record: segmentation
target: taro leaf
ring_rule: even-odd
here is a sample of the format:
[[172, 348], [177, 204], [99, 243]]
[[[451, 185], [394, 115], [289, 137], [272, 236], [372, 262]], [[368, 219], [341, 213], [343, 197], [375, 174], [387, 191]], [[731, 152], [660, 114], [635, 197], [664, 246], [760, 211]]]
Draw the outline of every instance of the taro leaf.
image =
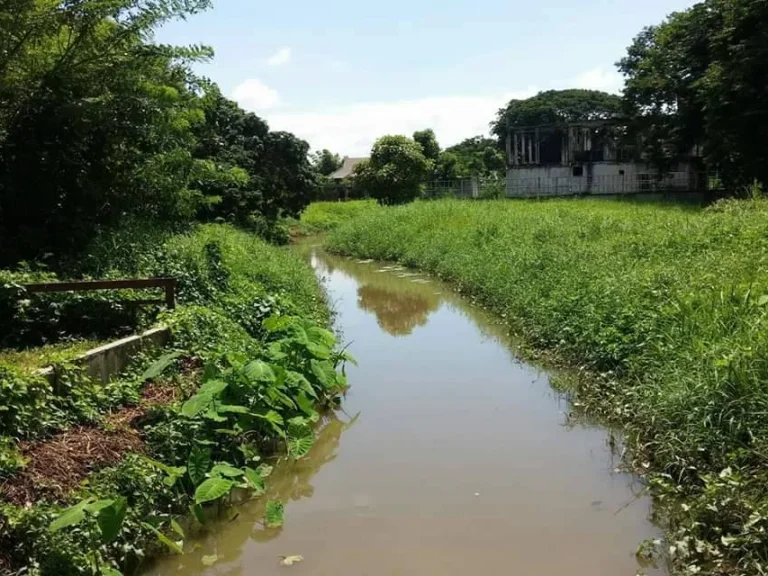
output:
[[226, 417], [219, 414], [216, 408], [212, 406], [212, 407], [207, 410], [203, 416], [205, 419], [210, 420], [214, 422], [221, 423], [228, 421]]
[[200, 504], [216, 500], [228, 494], [235, 484], [233, 481], [215, 477], [206, 480], [198, 486], [195, 492], [195, 503]]
[[123, 573], [116, 569], [112, 567], [108, 566], [102, 566], [100, 570], [100, 576], [123, 576]]
[[187, 400], [182, 407], [181, 411], [183, 415], [191, 418], [196, 416], [204, 410], [208, 408], [212, 402], [214, 398], [221, 394], [227, 386], [226, 382], [219, 380], [211, 380], [202, 385], [196, 394]]
[[322, 360], [326, 360], [330, 358], [331, 352], [329, 348], [325, 346], [317, 344], [311, 343], [307, 345], [307, 349], [311, 355], [318, 359]]
[[304, 393], [300, 393], [296, 398], [296, 402], [300, 409], [312, 419], [317, 413], [314, 408], [314, 404]]
[[198, 390], [197, 394], [204, 394], [209, 395], [213, 397], [217, 396], [226, 389], [228, 385], [227, 382], [220, 380], [210, 380], [202, 384]]
[[193, 446], [189, 456], [187, 469], [191, 480], [196, 487], [205, 479], [205, 475], [209, 469], [211, 464], [211, 448], [205, 447], [195, 444]]
[[275, 361], [279, 361], [285, 359], [288, 355], [283, 349], [283, 342], [272, 342], [267, 348], [269, 358]]
[[345, 351], [344, 351], [339, 354], [339, 358], [355, 366], [359, 366], [357, 360], [352, 355]]
[[296, 389], [303, 392], [308, 396], [317, 399], [317, 394], [316, 392], [304, 375], [297, 372], [287, 371], [286, 374], [286, 381], [289, 387]]
[[333, 347], [336, 342], [336, 339], [332, 332], [316, 326], [314, 326], [307, 329], [306, 332], [310, 342], [329, 348]]
[[262, 325], [266, 331], [272, 333], [284, 330], [290, 325], [292, 321], [289, 317], [273, 315], [262, 322]]
[[250, 488], [259, 493], [263, 493], [265, 486], [264, 479], [258, 471], [248, 467], [245, 467], [245, 478]]
[[271, 366], [263, 361], [261, 360], [254, 360], [245, 366], [243, 373], [250, 382], [263, 382], [272, 383], [276, 381], [276, 376]]
[[266, 464], [262, 464], [258, 466], [256, 470], [262, 478], [267, 478], [271, 475], [274, 467]]
[[271, 500], [266, 503], [265, 518], [265, 525], [270, 528], [274, 528], [282, 526], [284, 519], [284, 506], [282, 502], [278, 500]]
[[337, 375], [334, 367], [332, 363], [327, 361], [310, 360], [312, 372], [323, 387], [327, 389], [335, 386]]
[[175, 542], [169, 538], [159, 530], [150, 524], [143, 522], [142, 526], [154, 532], [160, 542], [164, 544], [173, 552], [179, 554], [183, 554], [183, 541]]
[[81, 522], [85, 519], [85, 507], [94, 502], [93, 498], [88, 498], [69, 508], [64, 511], [49, 524], [49, 532], [56, 532], [62, 529], [79, 524]]
[[244, 472], [240, 469], [233, 466], [227, 463], [218, 463], [211, 469], [210, 474], [212, 477], [217, 476], [221, 476], [230, 478], [234, 478], [238, 477], [243, 476]]
[[155, 379], [161, 375], [167, 368], [173, 364], [175, 360], [181, 356], [181, 352], [172, 352], [162, 356], [155, 362], [142, 374], [141, 379], [143, 381]]
[[272, 427], [280, 436], [284, 436], [284, 432], [282, 428], [283, 424], [283, 419], [281, 415], [274, 410], [270, 410], [265, 414], [255, 414], [253, 415], [269, 422]]
[[127, 512], [127, 502], [125, 498], [121, 497], [112, 502], [112, 504], [101, 509], [98, 514], [97, 521], [99, 527], [102, 535], [102, 540], [105, 544], [113, 542], [118, 536]]
[[294, 435], [289, 435], [287, 439], [287, 447], [289, 456], [295, 459], [299, 459], [307, 455], [314, 444], [315, 440], [312, 430], [305, 426], [306, 427], [292, 427]]
[[204, 566], [209, 567], [214, 565], [218, 560], [218, 556], [216, 555], [206, 555], [202, 557], [202, 562]]
[[250, 414], [250, 412], [248, 408], [244, 406], [238, 405], [221, 405], [216, 408], [219, 413]]

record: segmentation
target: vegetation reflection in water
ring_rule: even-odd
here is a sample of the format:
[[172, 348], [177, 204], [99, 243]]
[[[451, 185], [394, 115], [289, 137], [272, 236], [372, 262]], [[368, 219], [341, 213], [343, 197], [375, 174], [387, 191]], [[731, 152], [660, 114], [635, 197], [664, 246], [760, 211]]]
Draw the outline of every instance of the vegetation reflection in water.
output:
[[[335, 459], [342, 433], [356, 423], [357, 416], [343, 419], [338, 414], [330, 413], [325, 415], [316, 433], [316, 441], [307, 455], [300, 460], [279, 462], [270, 476], [264, 496], [243, 503], [230, 510], [229, 517], [209, 527], [208, 531], [195, 543], [191, 551], [181, 556], [168, 557], [158, 564], [158, 569], [149, 571], [149, 575], [170, 573], [175, 570], [187, 574], [192, 574], [219, 559], [223, 562], [238, 557], [248, 541], [267, 542], [278, 538], [284, 527], [266, 527], [263, 522], [266, 503], [270, 501], [280, 501], [286, 503], [312, 497], [314, 493], [313, 479], [322, 467]], [[226, 530], [227, 523], [236, 522], [254, 526], [252, 530]]]

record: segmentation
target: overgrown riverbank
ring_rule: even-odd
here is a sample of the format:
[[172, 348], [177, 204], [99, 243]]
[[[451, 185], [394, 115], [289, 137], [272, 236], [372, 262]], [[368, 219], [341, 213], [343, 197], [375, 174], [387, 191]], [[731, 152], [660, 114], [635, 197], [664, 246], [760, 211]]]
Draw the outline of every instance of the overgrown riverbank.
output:
[[764, 488], [768, 479], [767, 358], [766, 316], [768, 303], [768, 202], [726, 202], [707, 210], [603, 201], [571, 200], [540, 202], [422, 202], [361, 215], [332, 232], [328, 242], [332, 250], [359, 257], [396, 261], [431, 272], [450, 281], [508, 320], [510, 327], [532, 347], [549, 350], [567, 362], [585, 367], [591, 377], [579, 379], [576, 408], [627, 430], [628, 461], [647, 476], [656, 498], [665, 504], [670, 562], [677, 573], [756, 574], [765, 570], [768, 545], [768, 498]]
[[[135, 574], [153, 554], [182, 551], [185, 534], [203, 529], [211, 515], [226, 509], [229, 501], [262, 493], [275, 457], [302, 458], [314, 444], [314, 425], [323, 409], [335, 407], [347, 385], [341, 369], [346, 359], [328, 330], [329, 310], [311, 269], [295, 255], [228, 226], [207, 225], [177, 235], [132, 228], [100, 238], [77, 266], [98, 277], [139, 276], [178, 276], [181, 307], [156, 319], [172, 328], [172, 342], [168, 350], [150, 352], [120, 377], [104, 386], [90, 381], [74, 366], [63, 364], [64, 376], [55, 388], [28, 370], [8, 363], [0, 366], [3, 409], [0, 413], [0, 573], [69, 574]], [[22, 312], [33, 308], [48, 318], [51, 310], [47, 302], [27, 302], [12, 281], [20, 276], [5, 272], [3, 298], [12, 320], [33, 331], [35, 323]], [[267, 502], [265, 525], [277, 526], [282, 522], [282, 502]]]

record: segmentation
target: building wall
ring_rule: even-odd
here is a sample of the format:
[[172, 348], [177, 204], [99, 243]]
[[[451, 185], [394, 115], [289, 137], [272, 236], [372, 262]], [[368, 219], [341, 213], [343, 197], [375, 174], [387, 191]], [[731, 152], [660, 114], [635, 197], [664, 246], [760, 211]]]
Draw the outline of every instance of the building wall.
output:
[[640, 163], [610, 163], [606, 162], [571, 166], [555, 165], [533, 166], [516, 166], [508, 169], [506, 183], [506, 196], [561, 196], [581, 194], [632, 194], [662, 190], [686, 190], [697, 189], [696, 175], [688, 163], [681, 163], [669, 173], [660, 178], [651, 166]]

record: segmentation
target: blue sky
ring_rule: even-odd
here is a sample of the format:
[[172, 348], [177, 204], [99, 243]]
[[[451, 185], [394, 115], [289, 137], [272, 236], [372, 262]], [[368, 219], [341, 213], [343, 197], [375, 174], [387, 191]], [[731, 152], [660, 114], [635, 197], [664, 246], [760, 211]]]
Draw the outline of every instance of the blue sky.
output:
[[185, 20], [171, 23], [158, 32], [157, 41], [178, 44], [207, 44], [216, 50], [214, 62], [200, 66], [198, 71], [218, 83], [225, 94], [269, 121], [272, 129], [289, 130], [308, 140], [315, 150], [326, 147], [343, 155], [366, 155], [375, 138], [386, 133], [411, 133], [417, 129], [432, 127], [444, 147], [474, 135], [484, 133], [496, 110], [512, 97], [524, 97], [543, 89], [577, 87], [619, 91], [622, 82], [613, 65], [643, 26], [661, 21], [668, 13], [691, 6], [693, 0], [547, 0], [493, 0], [477, 1], [393, 0], [373, 2], [343, 0], [262, 2], [243, 0], [215, 0], [213, 9]]

